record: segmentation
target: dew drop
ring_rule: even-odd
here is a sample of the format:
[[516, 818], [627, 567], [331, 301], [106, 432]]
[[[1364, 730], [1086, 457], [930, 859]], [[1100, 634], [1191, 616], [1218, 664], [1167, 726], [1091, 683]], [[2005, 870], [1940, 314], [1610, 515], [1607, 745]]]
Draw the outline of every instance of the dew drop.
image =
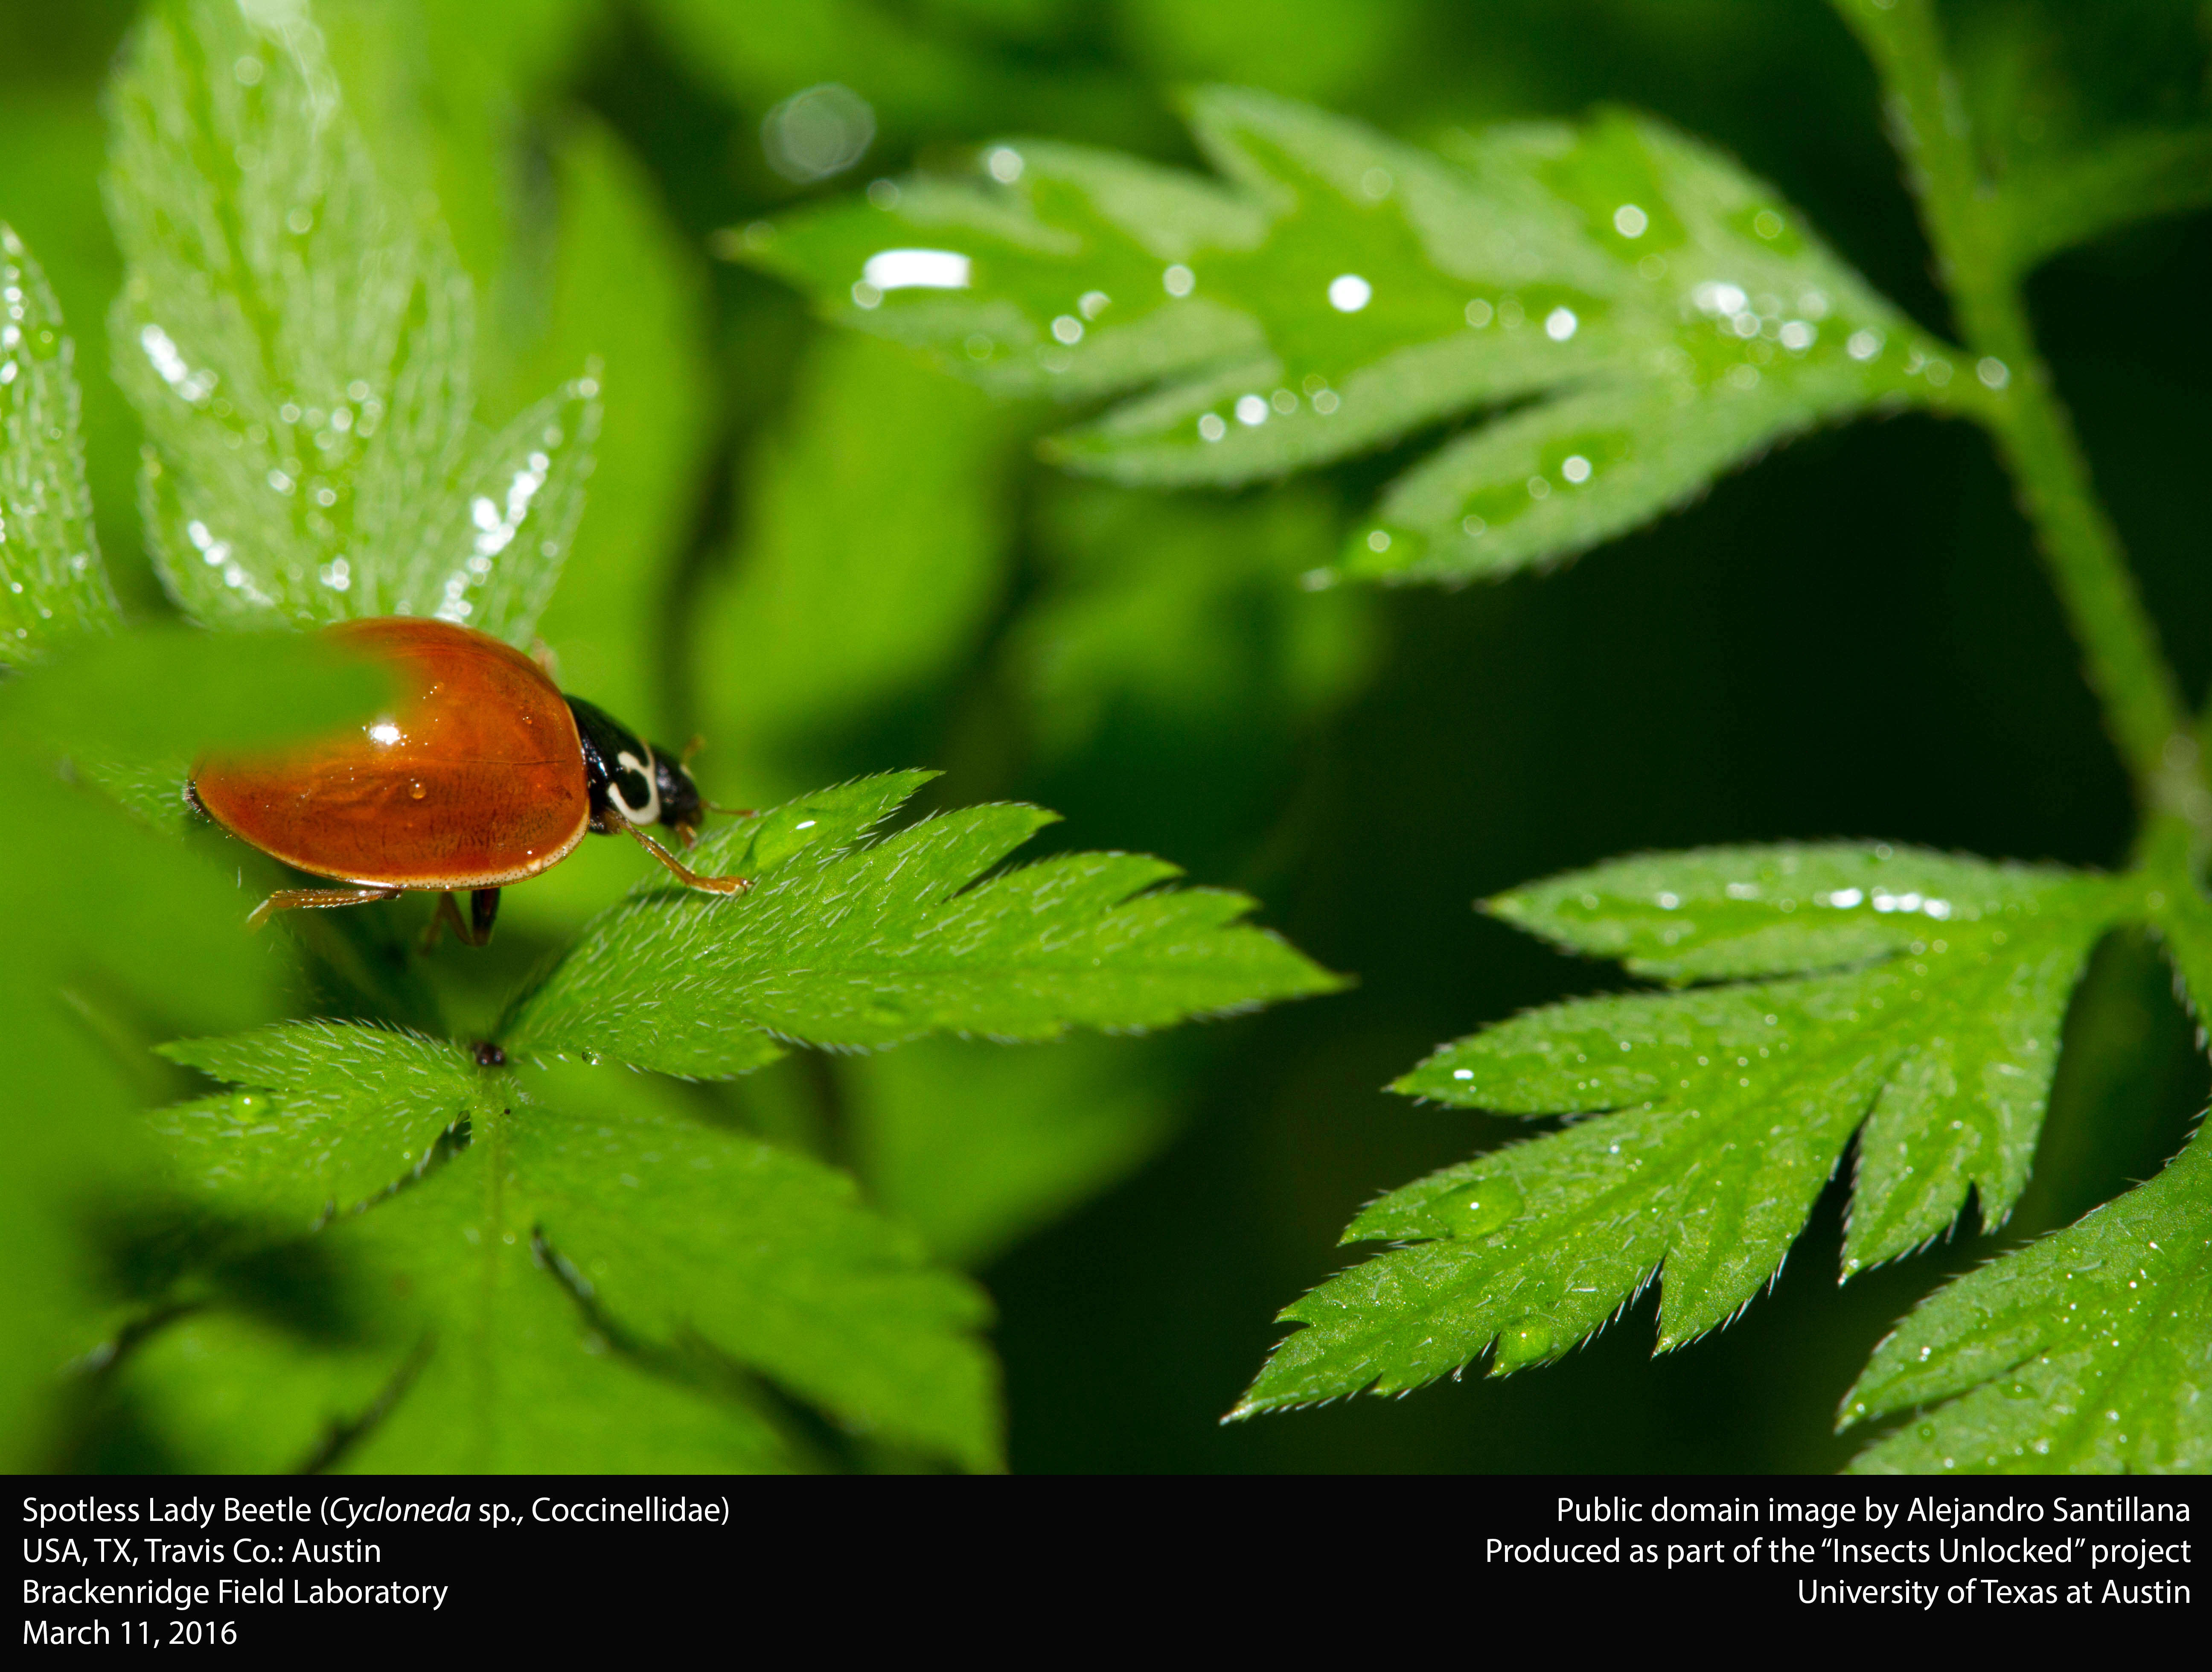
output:
[[1330, 281], [1327, 294], [1331, 307], [1340, 312], [1348, 313], [1358, 312], [1367, 306], [1372, 296], [1372, 284], [1360, 275], [1346, 273]]
[[1425, 1212], [1443, 1235], [1463, 1237], [1482, 1236], [1494, 1232], [1512, 1221], [1523, 1209], [1525, 1198], [1509, 1178], [1495, 1177], [1462, 1187], [1431, 1201]]
[[1556, 1335], [1550, 1323], [1533, 1317], [1509, 1328], [1500, 1335], [1495, 1353], [1494, 1371], [1502, 1374], [1541, 1361], [1550, 1356]]

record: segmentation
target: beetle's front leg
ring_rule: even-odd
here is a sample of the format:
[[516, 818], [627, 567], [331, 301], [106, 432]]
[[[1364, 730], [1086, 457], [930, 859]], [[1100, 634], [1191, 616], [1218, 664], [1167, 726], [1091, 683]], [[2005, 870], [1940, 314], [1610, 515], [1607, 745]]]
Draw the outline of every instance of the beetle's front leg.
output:
[[751, 887], [751, 879], [736, 876], [710, 877], [694, 872], [637, 826], [625, 821], [621, 827], [689, 887], [703, 891], [722, 894], [734, 894]]

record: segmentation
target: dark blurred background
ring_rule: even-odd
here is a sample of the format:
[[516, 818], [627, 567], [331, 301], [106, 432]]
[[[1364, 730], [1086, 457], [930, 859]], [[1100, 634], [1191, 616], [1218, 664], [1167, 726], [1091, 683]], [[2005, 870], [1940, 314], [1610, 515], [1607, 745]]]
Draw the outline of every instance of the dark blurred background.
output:
[[[1414, 1106], [1378, 1089], [1443, 1039], [1609, 978], [1478, 916], [1472, 902], [1524, 879], [1637, 849], [1856, 835], [2097, 866], [2124, 858], [2129, 797], [2008, 489], [1978, 433], [1916, 416], [1793, 444], [1681, 514], [1552, 574], [1465, 590], [1311, 594], [1296, 588], [1385, 479], [1436, 441], [1240, 495], [1129, 495], [1054, 475], [1027, 444], [1075, 414], [988, 404], [876, 345], [840, 341], [774, 282], [710, 258], [716, 231], [1016, 134], [1052, 134], [1199, 167], [1174, 113], [1178, 86], [1229, 80], [1316, 101], [1417, 140], [1447, 126], [1632, 104], [1712, 139], [1777, 185], [1861, 271], [1933, 328], [1948, 328], [1862, 58], [1816, 0], [424, 0], [407, 54], [358, 60], [431, 112], [434, 183], [479, 287], [488, 411], [579, 344], [610, 356], [607, 458], [549, 636], [592, 695], [621, 695], [666, 737], [708, 732], [711, 790], [750, 802], [866, 769], [940, 766], [937, 804], [1031, 799], [1066, 813], [1047, 844], [1146, 849], [1260, 897], [1261, 920], [1360, 985], [1346, 995], [1152, 1040], [1017, 1053], [997, 1085], [950, 1046], [738, 1088], [757, 1119], [848, 1164], [999, 1298], [1014, 1467], [1031, 1470], [1828, 1470], [1856, 1448], [1829, 1432], [1837, 1399], [1887, 1326], [1942, 1278], [2069, 1220], [2162, 1163], [2205, 1100], [2206, 1068], [2152, 945], [2111, 940], [2075, 1002], [2035, 1183], [2011, 1224], [1837, 1288], [1841, 1195], [1830, 1189], [1772, 1294], [1717, 1338], [1654, 1361], [1651, 1298], [1558, 1367], [1226, 1427], [1217, 1424], [1279, 1335], [1273, 1312], [1342, 1262], [1338, 1231], [1376, 1193], [1512, 1134], [1518, 1124]], [[2188, 691], [2212, 676], [2209, 216], [2144, 227], [2055, 261], [2031, 285], [2036, 324]], [[102, 317], [119, 271], [98, 204], [100, 81], [136, 8], [122, 0], [0, 0], [0, 210], [45, 260], [81, 344], [101, 536], [128, 603], [161, 612], [134, 526], [135, 422], [106, 376]], [[1957, 6], [1948, 12], [1999, 168], [2043, 144], [2203, 109], [2209, 13], [2145, 0], [2107, 7]], [[1018, 1148], [1063, 1117], [1084, 1134], [1037, 1187], [993, 1175], [981, 1097]], [[617, 855], [518, 913], [504, 970], [542, 951]], [[531, 252], [583, 217], [612, 253], [598, 277]], [[348, 41], [388, 34], [392, 6], [319, 6], [349, 75]], [[870, 624], [901, 583], [945, 619]], [[659, 289], [624, 279], [621, 259], [650, 247]], [[963, 1218], [994, 1189], [997, 1219]]]

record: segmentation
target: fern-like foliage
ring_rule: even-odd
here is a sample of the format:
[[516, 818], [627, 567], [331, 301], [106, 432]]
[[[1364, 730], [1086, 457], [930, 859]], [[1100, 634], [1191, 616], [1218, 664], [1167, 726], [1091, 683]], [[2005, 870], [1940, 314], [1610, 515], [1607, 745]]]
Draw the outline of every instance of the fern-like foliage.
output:
[[[915, 1240], [863, 1208], [849, 1180], [814, 1162], [707, 1123], [636, 1076], [514, 1074], [486, 1068], [463, 1046], [355, 1025], [305, 1023], [167, 1049], [241, 1089], [167, 1110], [159, 1122], [185, 1187], [232, 1213], [260, 1212], [302, 1228], [327, 1226], [335, 1256], [365, 1275], [367, 1292], [400, 1294], [360, 1317], [326, 1377], [383, 1345], [384, 1371], [421, 1381], [356, 1456], [362, 1468], [617, 1468], [635, 1460], [632, 1440], [591, 1435], [609, 1411], [659, 1404], [672, 1382], [694, 1410], [685, 1447], [659, 1456], [707, 1467], [734, 1450], [774, 1448], [754, 1409], [713, 1398], [708, 1364], [738, 1365], [862, 1431], [974, 1468], [997, 1461], [994, 1373], [976, 1331], [988, 1306], [963, 1280], [929, 1268]], [[267, 1462], [313, 1447], [314, 1406], [294, 1410]], [[688, 1351], [700, 1364], [690, 1378], [665, 1370]]]
[[2212, 1417], [2202, 1392], [2212, 1365], [2212, 1152], [2201, 1131], [2159, 1176], [2095, 1210], [2069, 1229], [1953, 1283], [1926, 1301], [1881, 1345], [1843, 1404], [1843, 1424], [1865, 1422], [1917, 1406], [1933, 1408], [1863, 1451], [1853, 1466], [1861, 1472], [2203, 1472], [2212, 1466]]
[[651, 879], [592, 925], [544, 984], [520, 1002], [505, 1037], [516, 1052], [610, 1058], [676, 1074], [737, 1073], [774, 1058], [784, 1040], [839, 1049], [877, 1049], [939, 1031], [1008, 1040], [1053, 1039], [1074, 1025], [1130, 1031], [1326, 990], [1334, 983], [1277, 938], [1237, 922], [1252, 903], [1224, 891], [1155, 891], [1176, 870], [1154, 859], [1110, 854], [1070, 854], [984, 877], [1053, 815], [1024, 806], [961, 809], [864, 845], [858, 838], [895, 811], [930, 775], [896, 773], [847, 785], [729, 825], [701, 845], [700, 860], [756, 879], [748, 893], [714, 908]]
[[1597, 1328], [1650, 1281], [1661, 1283], [1660, 1347], [1675, 1347], [1729, 1320], [1772, 1276], [1856, 1133], [1859, 1154], [1844, 1256], [1846, 1274], [1940, 1235], [1974, 1192], [1985, 1223], [2001, 1223], [2023, 1189], [2046, 1102], [2064, 1007], [2095, 939], [2131, 905], [2125, 885], [2077, 873], [2002, 866], [1886, 846], [1719, 849], [1632, 860], [1565, 877], [1493, 902], [1497, 913], [1571, 951], [1613, 958], [1680, 991], [1577, 1000], [1525, 1015], [1445, 1048], [1395, 1085], [1402, 1093], [1510, 1114], [1594, 1116], [1392, 1192], [1359, 1215], [1345, 1240], [1401, 1244], [1318, 1289], [1283, 1315], [1307, 1326], [1282, 1347], [1238, 1409], [1243, 1413], [1359, 1391], [1396, 1391], [1455, 1371], [1493, 1345], [1499, 1371], [1557, 1357]]
[[[1139, 485], [1238, 484], [1325, 465], [1455, 419], [1472, 421], [1395, 481], [1350, 532], [1334, 578], [1459, 581], [1557, 560], [1644, 523], [1807, 427], [1908, 406], [1978, 416], [2014, 444], [2007, 389], [2041, 369], [1935, 339], [1855, 275], [1769, 187], [1698, 142], [1633, 113], [1446, 134], [1425, 148], [1259, 93], [1211, 88], [1187, 106], [1211, 178], [1060, 143], [1012, 140], [979, 149], [969, 176], [920, 175], [730, 234], [724, 252], [788, 277], [835, 319], [922, 351], [949, 372], [1002, 392], [1119, 402], [1046, 444], [1064, 466]], [[2116, 879], [1873, 845], [1724, 849], [1627, 860], [1507, 895], [1492, 909], [1567, 951], [1613, 959], [1667, 988], [1574, 1001], [1505, 1022], [1442, 1049], [1395, 1088], [1438, 1103], [1568, 1122], [1389, 1194], [1359, 1214], [1345, 1241], [1391, 1245], [1286, 1310], [1297, 1325], [1235, 1414], [1419, 1385], [1487, 1355], [1501, 1372], [1559, 1356], [1656, 1282], [1662, 1350], [1728, 1321], [1774, 1275], [1826, 1181], [1856, 1154], [1844, 1274], [1901, 1256], [1953, 1226], [1972, 1199], [1986, 1228], [2002, 1225], [2027, 1185], [2069, 997], [2100, 936], [2123, 921], [2154, 922], [2192, 992], [2212, 982], [2196, 864], [2172, 853]], [[2203, 200], [2208, 131], [2199, 120], [2102, 132], [2042, 23], [1984, 17], [1966, 53], [1965, 96], [1995, 137], [1965, 203], [1978, 261], [2000, 285], [2074, 242]], [[1959, 1393], [1989, 1371], [1968, 1310], [2001, 1282], [2018, 1294], [2106, 1232], [2083, 1228], [1956, 1287], [1896, 1338], [1944, 1372], [1915, 1383], [1886, 1347], [1849, 1411], [1856, 1419]], [[2014, 1412], [2019, 1433], [2129, 1369], [2087, 1325], [2063, 1338], [2090, 1359], [2048, 1370], [2061, 1335], [2034, 1340], [2051, 1410]], [[1940, 1414], [1869, 1454], [1882, 1467], [1996, 1458], [1990, 1419]], [[1840, 0], [1887, 72], [1941, 52], [1924, 8]], [[1930, 195], [1928, 124], [1960, 117], [1898, 103], [1894, 119], [1917, 189]], [[2149, 1464], [2197, 1454], [2154, 1414], [2136, 1423]], [[2206, 1329], [2185, 1304], [2169, 1316], [2171, 1352], [2201, 1363]], [[2106, 26], [2085, 15], [2062, 27], [2084, 39]]]
[[1134, 396], [1050, 446], [1067, 466], [1139, 484], [1237, 483], [1327, 463], [1475, 408], [1528, 403], [1445, 447], [1401, 477], [1351, 538], [1342, 569], [1377, 578], [1452, 579], [1497, 574], [1578, 550], [1650, 519], [1792, 433], [1880, 406], [1970, 403], [1985, 392], [1956, 353], [1920, 331], [1836, 258], [1774, 192], [1706, 148], [1639, 116], [1450, 136], [1437, 150], [1410, 146], [1348, 121], [1256, 93], [1212, 89], [1191, 100], [1193, 137], [1225, 178], [1212, 181], [1062, 143], [1012, 142], [985, 149], [974, 179], [911, 179], [859, 201], [803, 212], [732, 240], [731, 251], [801, 284], [844, 322], [931, 352], [946, 368], [1006, 392]]
[[[864, 841], [929, 775], [865, 779], [725, 826], [696, 856], [754, 879], [745, 895], [710, 899], [649, 880], [586, 929], [578, 945], [513, 1006], [495, 1039], [471, 1047], [380, 1028], [312, 1021], [163, 1049], [233, 1088], [164, 1110], [157, 1120], [179, 1188], [204, 1211], [316, 1237], [376, 1301], [337, 1344], [266, 1341], [229, 1323], [217, 1374], [236, 1376], [266, 1358], [303, 1389], [252, 1467], [309, 1454], [323, 1426], [376, 1423], [349, 1463], [478, 1468], [708, 1467], [803, 1462], [745, 1387], [750, 1377], [860, 1433], [969, 1468], [997, 1461], [994, 1372], [975, 1332], [988, 1313], [979, 1291], [928, 1264], [919, 1240], [866, 1210], [845, 1176], [746, 1134], [708, 1126], [667, 1085], [597, 1066], [610, 1062], [689, 1077], [734, 1075], [766, 1064], [791, 1044], [881, 1048], [934, 1031], [1045, 1040], [1077, 1025], [1131, 1031], [1328, 989], [1337, 983], [1277, 939], [1237, 922], [1249, 902], [1216, 891], [1152, 891], [1172, 868], [1124, 854], [1072, 854], [977, 879], [1049, 816], [1025, 807], [969, 809]], [[643, 1452], [592, 1414], [635, 1400], [678, 1414], [659, 1450]], [[208, 1361], [191, 1354], [144, 1371], [147, 1398], [205, 1407]], [[408, 1400], [382, 1410], [390, 1378], [404, 1377]]]
[[355, 617], [410, 613], [461, 622], [525, 646], [554, 585], [579, 513], [598, 420], [597, 382], [581, 376], [492, 435], [472, 426], [473, 295], [442, 224], [382, 181], [303, 0], [182, 0], [157, 9], [137, 33], [110, 95], [114, 140], [107, 198], [128, 272], [111, 321], [116, 371], [151, 435], [141, 490], [157, 567], [180, 607], [210, 625], [317, 624]]
[[333, 668], [312, 640], [269, 637], [222, 642], [204, 635], [118, 635], [52, 645], [36, 666], [0, 684], [0, 728], [9, 739], [0, 775], [13, 814], [0, 840], [0, 895], [10, 927], [9, 957], [0, 962], [0, 1005], [16, 1048], [0, 1125], [9, 1162], [0, 1172], [0, 1253], [14, 1274], [8, 1305], [0, 1309], [0, 1456], [21, 1468], [46, 1462], [58, 1371], [135, 1314], [120, 1308], [98, 1237], [86, 1234], [100, 1202], [135, 1202], [155, 1155], [142, 1116], [150, 1090], [110, 1042], [137, 1027], [200, 1033], [244, 1029], [283, 1001], [288, 962], [268, 943], [242, 936], [232, 877], [52, 769], [55, 759], [94, 746], [112, 755], [158, 757], [189, 752], [213, 739], [263, 747], [332, 726], [360, 723], [385, 693], [359, 668]]
[[[1164, 1027], [1336, 987], [1223, 891], [1174, 888], [1164, 861], [1113, 853], [1008, 862], [1052, 814], [995, 805], [898, 821], [927, 774], [866, 776], [720, 825], [692, 857], [752, 886], [711, 899], [652, 876], [593, 919], [477, 1030], [449, 1035], [411, 954], [368, 912], [243, 939], [240, 854], [178, 824], [177, 760], [361, 719], [374, 679], [325, 664], [311, 638], [123, 635], [92, 535], [70, 341], [31, 254], [0, 227], [0, 660], [10, 937], [0, 1009], [40, 1031], [1, 1118], [0, 1253], [22, 1277], [0, 1328], [0, 1432], [31, 1464], [59, 1388], [116, 1402], [185, 1462], [220, 1468], [793, 1469], [875, 1461], [993, 1468], [1002, 1456], [986, 1298], [936, 1258], [975, 1257], [1062, 1185], [1063, 1159], [1037, 1152], [988, 1212], [963, 1217], [885, 1097], [898, 1075], [861, 1076], [854, 1143], [918, 1211], [927, 1240], [708, 1087], [805, 1049], [869, 1053], [938, 1036], [912, 1085], [945, 1103], [970, 1049]], [[1333, 578], [1462, 581], [1559, 560], [1648, 520], [1808, 427], [1909, 406], [1983, 419], [2026, 471], [2068, 470], [2063, 420], [2011, 423], [2041, 375], [2025, 332], [1966, 354], [1876, 295], [1765, 185], [1700, 143], [1629, 112], [1405, 142], [1267, 94], [1215, 88], [1188, 105], [1206, 175], [1042, 140], [983, 146], [969, 175], [896, 180], [729, 235], [724, 252], [789, 277], [832, 315], [996, 392], [1107, 404], [1047, 444], [1062, 465], [1127, 485], [1228, 486], [1282, 477], [1458, 424], [1348, 529]], [[2203, 790], [2156, 685], [2093, 505], [2072, 514], [2069, 601], [2094, 612], [2091, 660], [2155, 819], [2134, 870], [2112, 877], [1863, 843], [1715, 849], [1620, 861], [1505, 895], [1492, 909], [1530, 933], [1652, 985], [1539, 1010], [1448, 1045], [1396, 1084], [1408, 1096], [1560, 1123], [1382, 1197], [1345, 1234], [1385, 1248], [1306, 1296], [1237, 1415], [1556, 1359], [1656, 1283], [1662, 1351], [1725, 1323], [1777, 1272], [1824, 1183], [1854, 1157], [1843, 1274], [1901, 1256], [1978, 1212], [1999, 1226], [2027, 1183], [2069, 1000], [2101, 934], [2147, 922], [2200, 1004], [2212, 988], [2212, 915], [2199, 886]], [[160, 0], [131, 37], [112, 85], [110, 209], [127, 271], [110, 323], [117, 373], [148, 429], [142, 492], [155, 566], [185, 613], [218, 629], [434, 614], [528, 644], [569, 552], [599, 418], [590, 369], [494, 435], [477, 423], [472, 288], [428, 196], [394, 183], [302, 0]], [[2212, 1358], [2203, 1138], [2150, 1183], [1939, 1292], [1885, 1341], [1842, 1406], [1844, 1425], [1895, 1422], [1860, 1458], [1865, 1469], [2212, 1467], [2197, 1393]], [[805, 436], [708, 630], [718, 710], [758, 709], [757, 750], [822, 711], [860, 710], [958, 654], [990, 612], [993, 476], [1013, 427], [974, 406], [957, 422], [874, 345], [818, 359]], [[1964, 206], [1941, 252], [1978, 259], [1984, 299], [2057, 249], [2205, 198], [2200, 115], [2102, 135], [2049, 52], [2041, 71], [1995, 34], [1966, 54], [1964, 99], [1996, 141], [1973, 180], [1898, 107], [1919, 187]], [[864, 445], [975, 479], [961, 517], [912, 534], [838, 659], [783, 642], [785, 619], [843, 612], [842, 527], [793, 508], [856, 467], [835, 416], [859, 390], [892, 389], [899, 411]], [[1933, 65], [1935, 27], [1917, 0], [1842, 0], [1887, 71]], [[659, 595], [620, 568], [568, 603], [585, 636], [611, 595], [637, 623]], [[605, 227], [616, 157], [563, 142], [586, 223]], [[651, 9], [736, 71], [748, 48], [690, 0]], [[604, 666], [635, 691], [652, 684], [638, 645]], [[1133, 1126], [1115, 1116], [1073, 1146], [1109, 1154]]]
[[[180, 762], [213, 744], [251, 745], [361, 724], [383, 682], [312, 635], [128, 635], [88, 648], [68, 635], [113, 624], [88, 520], [66, 338], [41, 277], [11, 234], [0, 233], [8, 324], [0, 350], [0, 561], [9, 589], [6, 787], [32, 833], [4, 866], [15, 948], [0, 997], [41, 1041], [8, 1116], [0, 1252], [32, 1274], [0, 1335], [0, 1420], [15, 1443], [61, 1390], [118, 1401], [183, 1462], [230, 1468], [783, 1469], [892, 1462], [988, 1469], [1002, 1457], [988, 1299], [832, 1165], [747, 1128], [732, 1104], [684, 1082], [744, 1074], [798, 1047], [875, 1050], [933, 1033], [1041, 1043], [1077, 1028], [1131, 1032], [1333, 989], [1339, 982], [1244, 917], [1243, 896], [1165, 887], [1174, 867], [1128, 854], [1070, 854], [1006, 869], [1007, 855], [1054, 816], [1022, 806], [952, 811], [880, 833], [928, 773], [870, 777], [720, 824], [692, 857], [752, 885], [734, 897], [671, 888], [657, 871], [512, 996], [485, 1036], [447, 1037], [415, 953], [366, 911], [245, 935], [250, 854], [183, 814]], [[470, 289], [434, 213], [384, 182], [301, 0], [171, 0], [139, 26], [114, 82], [111, 209], [130, 266], [113, 320], [116, 360], [152, 437], [143, 481], [156, 560], [178, 604], [207, 628], [307, 627], [360, 615], [433, 614], [526, 642], [561, 570], [590, 461], [597, 393], [586, 377], [492, 436], [471, 428]], [[270, 1023], [301, 1007], [304, 988], [343, 1014]], [[186, 970], [205, 992], [166, 994]]]
[[32, 661], [47, 644], [78, 633], [112, 631], [118, 610], [94, 532], [79, 421], [81, 398], [74, 371], [74, 349], [43, 272], [10, 227], [0, 222], [0, 666]]

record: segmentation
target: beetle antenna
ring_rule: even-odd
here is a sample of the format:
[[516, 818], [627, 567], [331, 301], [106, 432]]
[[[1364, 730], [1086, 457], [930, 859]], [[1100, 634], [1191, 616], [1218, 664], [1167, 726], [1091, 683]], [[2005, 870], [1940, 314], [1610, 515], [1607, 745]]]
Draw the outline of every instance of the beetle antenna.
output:
[[752, 879], [738, 876], [706, 877], [691, 871], [659, 842], [646, 834], [641, 828], [624, 821], [622, 827], [671, 872], [688, 886], [700, 891], [720, 894], [737, 894], [750, 886]]
[[706, 745], [706, 740], [702, 734], [695, 733], [688, 741], [680, 756], [680, 763], [688, 768], [693, 758], [702, 752]]
[[699, 805], [706, 810], [715, 813], [739, 817], [758, 817], [760, 809], [740, 809], [730, 808], [703, 800]]

